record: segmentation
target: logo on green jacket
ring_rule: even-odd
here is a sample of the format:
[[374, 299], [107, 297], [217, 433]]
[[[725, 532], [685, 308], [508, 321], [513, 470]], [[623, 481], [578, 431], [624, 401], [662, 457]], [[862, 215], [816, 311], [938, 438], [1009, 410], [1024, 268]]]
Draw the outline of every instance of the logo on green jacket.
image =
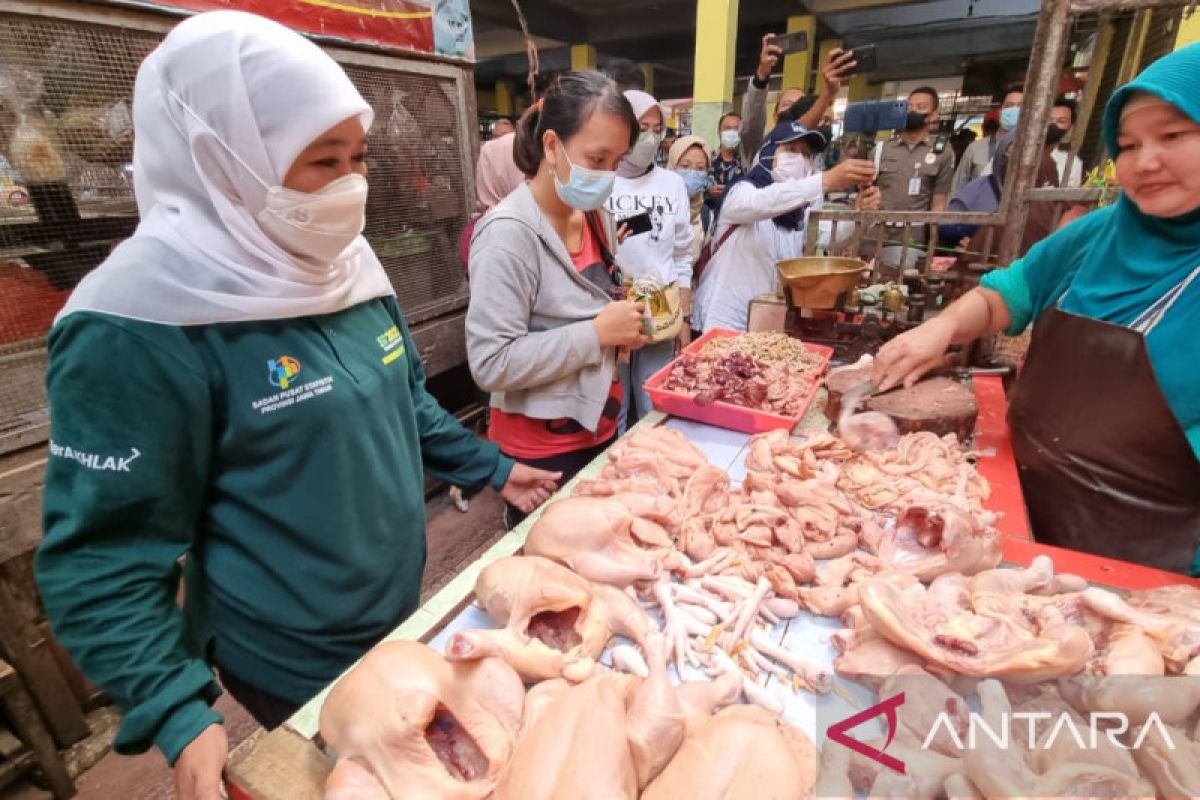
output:
[[392, 326], [388, 330], [376, 337], [376, 341], [386, 354], [382, 357], [383, 364], [389, 364], [404, 355], [405, 351], [402, 335], [398, 326]]
[[276, 359], [268, 359], [268, 379], [269, 383], [282, 389], [287, 389], [291, 383], [301, 370], [300, 362], [291, 356], [281, 356]]

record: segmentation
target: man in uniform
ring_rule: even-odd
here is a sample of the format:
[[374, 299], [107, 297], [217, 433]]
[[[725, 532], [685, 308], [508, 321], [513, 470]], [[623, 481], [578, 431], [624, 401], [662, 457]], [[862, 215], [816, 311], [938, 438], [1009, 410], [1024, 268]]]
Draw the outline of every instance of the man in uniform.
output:
[[[954, 153], [943, 136], [936, 139], [929, 131], [936, 131], [938, 118], [938, 95], [932, 87], [920, 87], [912, 91], [907, 100], [909, 111], [905, 129], [892, 138], [879, 143], [873, 154], [877, 169], [877, 184], [882, 194], [881, 205], [882, 210], [905, 211], [940, 211], [946, 208], [954, 174]], [[889, 225], [884, 237], [890, 243], [899, 243], [904, 232], [903, 225]], [[925, 225], [908, 227], [908, 238], [921, 245], [925, 240]]]

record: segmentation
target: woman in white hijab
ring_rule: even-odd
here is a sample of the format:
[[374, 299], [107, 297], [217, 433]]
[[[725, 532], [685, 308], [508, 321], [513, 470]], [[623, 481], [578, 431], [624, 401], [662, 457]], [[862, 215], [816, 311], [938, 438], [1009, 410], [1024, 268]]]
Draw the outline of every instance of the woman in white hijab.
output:
[[[342, 70], [317, 46], [280, 25], [249, 14], [223, 11], [195, 16], [176, 27], [142, 65], [134, 88], [135, 188], [142, 221], [135, 234], [80, 284], [50, 332], [48, 378], [52, 439], [44, 495], [45, 538], [37, 558], [37, 576], [54, 633], [88, 677], [111, 693], [124, 714], [115, 747], [126, 754], [157, 745], [173, 766], [181, 798], [216, 798], [227, 746], [220, 716], [209, 707], [219, 691], [212, 665], [229, 691], [268, 728], [280, 723], [417, 607], [425, 555], [423, 472], [462, 486], [490, 483], [515, 505], [530, 510], [554, 489], [555, 475], [514, 464], [458, 424], [426, 391], [421, 363], [386, 275], [362, 233], [366, 197], [365, 136], [374, 114]], [[175, 607], [179, 558], [185, 556], [186, 604]]]
[[[606, 205], [619, 222], [642, 214], [650, 216], [648, 228], [634, 232], [626, 230], [618, 248], [618, 255], [626, 280], [664, 288], [674, 284], [679, 290], [682, 316], [690, 315], [693, 259], [689, 196], [683, 179], [677, 172], [654, 165], [664, 136], [666, 116], [663, 108], [653, 96], [640, 90], [626, 90], [623, 95], [628, 99], [641, 128], [637, 142], [619, 165], [613, 190]], [[677, 344], [687, 345], [690, 329], [683, 324], [679, 339], [648, 344], [630, 354], [630, 360], [619, 367], [624, 389], [619, 429], [620, 434], [652, 410], [651, 400], [642, 387], [647, 380], [671, 361]]]

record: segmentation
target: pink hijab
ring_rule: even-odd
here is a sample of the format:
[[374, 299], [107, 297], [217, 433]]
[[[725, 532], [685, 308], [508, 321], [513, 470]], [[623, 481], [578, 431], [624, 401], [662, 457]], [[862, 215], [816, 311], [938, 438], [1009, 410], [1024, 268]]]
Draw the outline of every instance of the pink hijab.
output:
[[515, 133], [508, 133], [484, 143], [481, 147], [480, 154], [476, 169], [476, 191], [480, 211], [485, 212], [497, 205], [500, 201], [524, 182], [525, 176], [516, 166], [513, 156]]

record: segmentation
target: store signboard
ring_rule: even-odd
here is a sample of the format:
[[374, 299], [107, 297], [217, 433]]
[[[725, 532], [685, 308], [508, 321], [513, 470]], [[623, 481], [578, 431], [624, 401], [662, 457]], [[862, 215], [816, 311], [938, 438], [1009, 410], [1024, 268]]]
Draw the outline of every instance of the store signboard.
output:
[[197, 11], [232, 9], [246, 11], [268, 17], [302, 32], [468, 60], [474, 59], [473, 35], [468, 0], [154, 0], [157, 4]]

